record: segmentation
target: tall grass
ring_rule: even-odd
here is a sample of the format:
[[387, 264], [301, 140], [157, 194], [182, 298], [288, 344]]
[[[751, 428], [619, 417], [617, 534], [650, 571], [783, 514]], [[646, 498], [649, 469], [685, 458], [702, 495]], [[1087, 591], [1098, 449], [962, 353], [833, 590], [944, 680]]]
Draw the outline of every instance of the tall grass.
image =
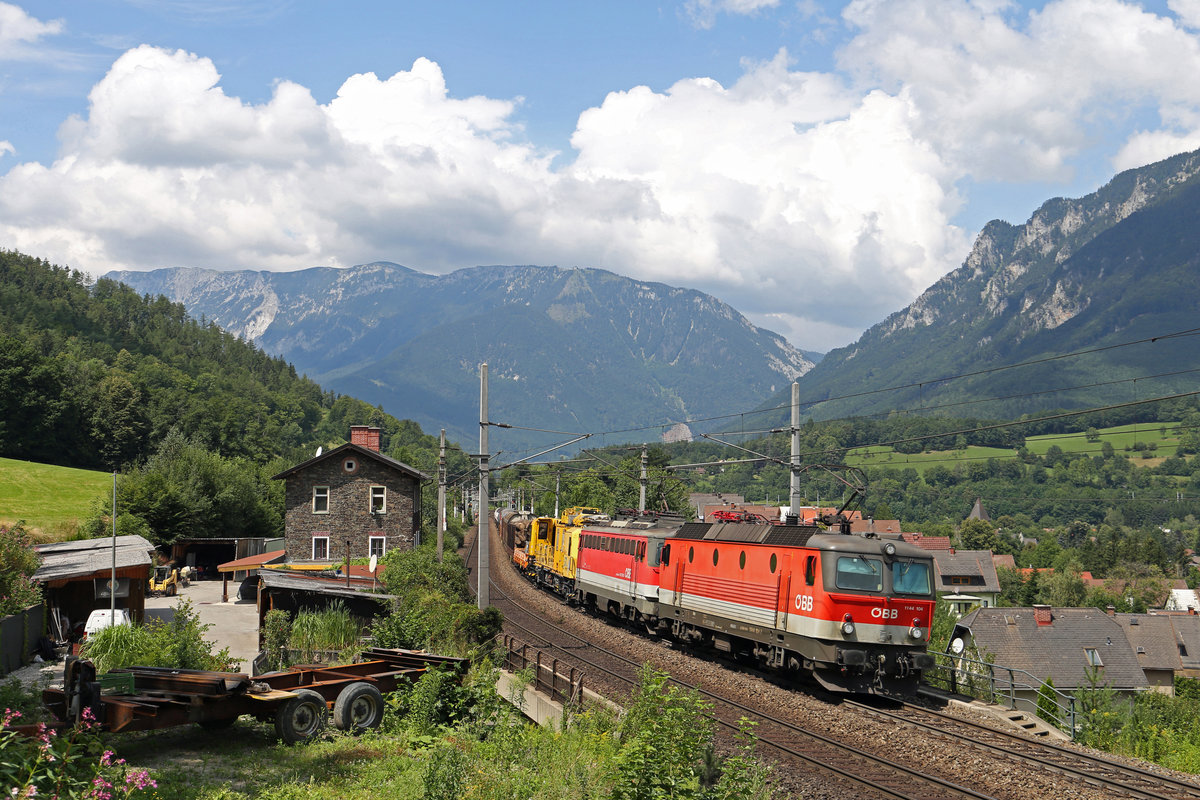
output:
[[337, 601], [326, 609], [319, 611], [301, 611], [293, 620], [288, 644], [291, 649], [301, 651], [303, 661], [312, 661], [318, 651], [336, 651], [348, 655], [345, 651], [358, 651], [363, 625], [352, 616], [342, 601]]

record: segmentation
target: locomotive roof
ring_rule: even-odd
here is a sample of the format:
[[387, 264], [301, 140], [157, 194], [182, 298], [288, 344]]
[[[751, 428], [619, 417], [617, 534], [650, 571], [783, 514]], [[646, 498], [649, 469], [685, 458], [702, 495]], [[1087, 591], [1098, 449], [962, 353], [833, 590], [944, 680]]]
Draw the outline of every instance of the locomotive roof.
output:
[[[693, 522], [684, 524], [672, 538], [711, 541], [756, 543], [780, 546], [810, 547], [823, 550], [862, 552], [880, 552], [883, 546], [882, 540], [859, 535], [832, 533], [818, 526], [733, 523], [700, 523]], [[901, 541], [893, 541], [898, 556], [930, 558], [930, 554], [919, 548]]]
[[701, 540], [757, 543], [787, 546], [804, 546], [812, 536], [824, 533], [824, 530], [816, 526], [800, 526], [744, 523], [707, 523], [691, 522], [683, 525], [673, 538]]

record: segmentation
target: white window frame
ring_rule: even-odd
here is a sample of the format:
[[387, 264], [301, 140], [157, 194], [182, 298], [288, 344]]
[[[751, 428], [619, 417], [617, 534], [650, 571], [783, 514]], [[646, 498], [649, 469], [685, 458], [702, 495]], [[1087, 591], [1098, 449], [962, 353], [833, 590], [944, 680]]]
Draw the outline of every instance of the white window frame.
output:
[[1090, 667], [1097, 668], [1102, 668], [1104, 665], [1099, 650], [1096, 648], [1084, 648], [1085, 657]]
[[[330, 487], [327, 485], [321, 485], [319, 486], [313, 486], [311, 504], [313, 514], [326, 514], [330, 513]], [[325, 508], [319, 511], [317, 507], [318, 494], [318, 490], [323, 490], [323, 495], [325, 503]]]
[[[386, 486], [380, 485], [372, 485], [369, 490], [369, 509], [370, 513], [387, 514], [387, 493]], [[375, 501], [377, 489], [380, 496], [380, 503], [377, 509]]]
[[[375, 536], [373, 535], [368, 537], [368, 556], [375, 555], [381, 558], [386, 554], [386, 536]], [[376, 542], [379, 542], [379, 552], [375, 554], [374, 550]]]
[[[330, 537], [328, 534], [322, 535], [314, 535], [312, 538], [312, 560], [317, 561], [328, 561], [330, 549]], [[317, 555], [317, 545], [318, 541], [323, 541], [325, 553], [322, 557]]]

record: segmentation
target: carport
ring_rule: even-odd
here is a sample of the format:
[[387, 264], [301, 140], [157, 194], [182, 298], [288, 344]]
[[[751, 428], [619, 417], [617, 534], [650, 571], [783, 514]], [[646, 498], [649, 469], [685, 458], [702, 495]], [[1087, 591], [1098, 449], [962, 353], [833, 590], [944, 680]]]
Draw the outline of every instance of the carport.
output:
[[[65, 615], [72, 624], [84, 621], [92, 609], [109, 608], [114, 596], [117, 607], [127, 609], [132, 619], [142, 621], [144, 614], [146, 589], [154, 561], [154, 546], [144, 538], [135, 534], [115, 537], [34, 545], [43, 562], [32, 578], [43, 585], [49, 628], [59, 640], [67, 640], [70, 630], [61, 630], [60, 619]], [[116, 579], [113, 583], [114, 558]]]

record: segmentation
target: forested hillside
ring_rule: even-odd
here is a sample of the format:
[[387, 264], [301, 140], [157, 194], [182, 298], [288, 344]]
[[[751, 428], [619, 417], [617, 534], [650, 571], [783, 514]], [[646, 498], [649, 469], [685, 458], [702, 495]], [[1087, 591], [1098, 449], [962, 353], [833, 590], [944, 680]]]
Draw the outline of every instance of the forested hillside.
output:
[[384, 452], [428, 471], [434, 463], [437, 442], [411, 421], [402, 421], [351, 397], [326, 392], [287, 363], [207, 322], [189, 317], [181, 304], [142, 295], [118, 282], [102, 278], [90, 286], [82, 273], [13, 251], [0, 251], [0, 456], [58, 465], [122, 471], [120, 508], [140, 521], [130, 520], [128, 531], [148, 533], [155, 541], [168, 542], [181, 535], [276, 535], [281, 529], [281, 486], [269, 476], [325, 447], [345, 442], [352, 423], [380, 426]]

